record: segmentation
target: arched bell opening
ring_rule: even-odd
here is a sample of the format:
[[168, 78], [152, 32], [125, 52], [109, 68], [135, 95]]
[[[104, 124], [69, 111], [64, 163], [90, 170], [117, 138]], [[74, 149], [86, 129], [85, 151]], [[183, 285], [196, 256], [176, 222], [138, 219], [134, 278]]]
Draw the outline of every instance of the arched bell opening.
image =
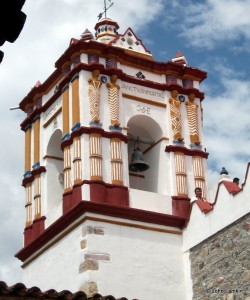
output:
[[141, 115], [138, 115], [131, 118], [127, 124], [128, 128], [128, 135], [129, 139], [128, 146], [129, 172], [129, 182], [130, 188], [140, 190], [153, 192], [158, 193], [159, 160], [160, 154], [160, 144], [156, 144], [162, 137], [162, 131], [160, 127], [157, 122], [150, 117]]
[[47, 147], [46, 160], [46, 171], [47, 181], [46, 186], [47, 190], [46, 195], [47, 193], [47, 215], [52, 218], [59, 217], [62, 212], [62, 197], [64, 190], [64, 177], [63, 170], [64, 166], [63, 157], [63, 152], [61, 149], [61, 145], [62, 131], [58, 128], [51, 136]]

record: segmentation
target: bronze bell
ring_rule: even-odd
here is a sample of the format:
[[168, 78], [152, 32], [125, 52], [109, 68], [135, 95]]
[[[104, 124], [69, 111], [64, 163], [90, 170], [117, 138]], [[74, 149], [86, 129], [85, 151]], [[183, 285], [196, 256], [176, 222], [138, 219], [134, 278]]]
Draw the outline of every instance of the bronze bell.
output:
[[129, 170], [132, 172], [142, 172], [148, 170], [150, 166], [143, 160], [143, 154], [138, 147], [137, 149], [135, 149], [132, 155], [131, 165], [130, 163], [129, 168]]

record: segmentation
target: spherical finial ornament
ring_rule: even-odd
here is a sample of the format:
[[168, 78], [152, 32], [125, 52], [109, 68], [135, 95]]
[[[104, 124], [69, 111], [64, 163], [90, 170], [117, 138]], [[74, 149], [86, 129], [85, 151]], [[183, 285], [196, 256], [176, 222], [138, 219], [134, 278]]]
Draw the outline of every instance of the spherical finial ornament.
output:
[[221, 169], [220, 175], [228, 175], [228, 171], [224, 168], [226, 167], [222, 167], [222, 171]]

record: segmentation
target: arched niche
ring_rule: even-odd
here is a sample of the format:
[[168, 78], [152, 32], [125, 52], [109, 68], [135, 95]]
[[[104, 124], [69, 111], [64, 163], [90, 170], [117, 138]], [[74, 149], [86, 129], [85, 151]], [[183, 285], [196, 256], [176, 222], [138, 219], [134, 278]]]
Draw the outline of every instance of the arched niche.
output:
[[61, 149], [61, 143], [62, 133], [60, 129], [56, 129], [50, 138], [47, 148], [46, 159], [46, 165], [47, 185], [46, 183], [47, 191], [47, 208], [49, 215], [56, 206], [61, 212], [62, 201], [62, 197], [64, 189], [63, 178], [64, 178], [63, 173], [64, 164], [63, 161], [63, 152]]
[[141, 115], [137, 115], [132, 117], [128, 122], [128, 134], [129, 138], [128, 147], [128, 151], [129, 165], [131, 162], [132, 156], [134, 149], [137, 145], [137, 142], [133, 140], [139, 138], [140, 143], [139, 144], [140, 150], [143, 154], [145, 162], [150, 166], [149, 169], [143, 172], [133, 172], [129, 171], [129, 180], [130, 188], [153, 192], [157, 193], [159, 189], [158, 188], [159, 167], [160, 147], [160, 143], [156, 143], [162, 138], [162, 130], [158, 123], [155, 120], [148, 116]]

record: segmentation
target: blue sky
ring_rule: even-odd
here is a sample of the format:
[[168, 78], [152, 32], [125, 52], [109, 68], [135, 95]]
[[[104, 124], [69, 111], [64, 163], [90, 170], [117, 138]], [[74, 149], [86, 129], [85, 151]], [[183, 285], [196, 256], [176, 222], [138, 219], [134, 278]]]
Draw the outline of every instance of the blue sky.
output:
[[[250, 0], [206, 0], [202, 1], [174, 0], [138, 0], [134, 1], [114, 0], [115, 4], [108, 13], [108, 17], [115, 19], [121, 27], [118, 33], [124, 33], [129, 26], [143, 42], [147, 49], [151, 51], [155, 59], [161, 61], [171, 60], [177, 51], [181, 50], [190, 65], [208, 72], [208, 77], [200, 87], [206, 94], [203, 103], [205, 144], [209, 154], [208, 164], [209, 182], [210, 186], [217, 184], [221, 167], [226, 167], [232, 178], [238, 176], [243, 182], [249, 157], [250, 141], [249, 133], [250, 121], [250, 104], [249, 97], [250, 85], [249, 76], [250, 54]], [[0, 280], [5, 280], [9, 285], [21, 280], [20, 264], [13, 256], [22, 246], [22, 235], [24, 223], [24, 190], [21, 186], [24, 161], [24, 136], [18, 126], [25, 117], [19, 110], [9, 111], [10, 107], [17, 106], [38, 80], [43, 82], [54, 69], [54, 63], [69, 45], [71, 37], [79, 38], [81, 33], [87, 28], [94, 34], [94, 26], [97, 21], [97, 15], [103, 10], [103, 0], [84, 1], [80, 0], [26, 0], [23, 10], [27, 15], [27, 20], [21, 35], [14, 44], [5, 43], [0, 49], [6, 53], [0, 68], [1, 134], [2, 141], [0, 151], [1, 166], [0, 173], [1, 208], [0, 213], [1, 220], [0, 235]]]

